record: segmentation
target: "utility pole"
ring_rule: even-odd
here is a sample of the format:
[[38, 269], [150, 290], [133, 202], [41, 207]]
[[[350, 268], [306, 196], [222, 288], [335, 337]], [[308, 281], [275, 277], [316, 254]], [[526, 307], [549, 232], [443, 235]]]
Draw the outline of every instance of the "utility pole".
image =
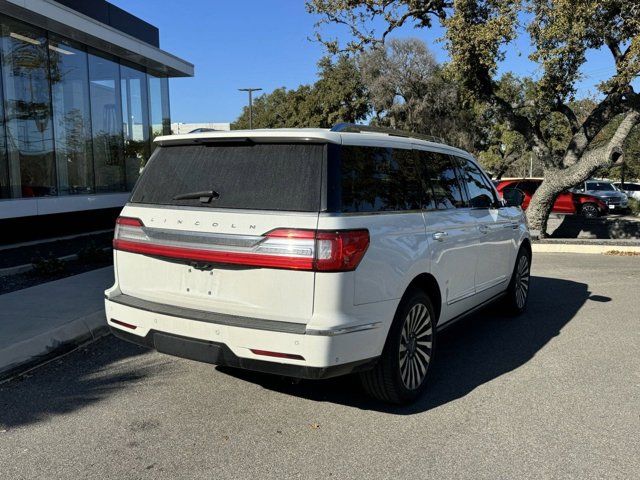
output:
[[240, 88], [238, 90], [240, 91], [244, 91], [248, 92], [249, 102], [249, 129], [253, 129], [252, 118], [252, 95], [254, 91], [260, 91], [263, 89], [261, 88]]

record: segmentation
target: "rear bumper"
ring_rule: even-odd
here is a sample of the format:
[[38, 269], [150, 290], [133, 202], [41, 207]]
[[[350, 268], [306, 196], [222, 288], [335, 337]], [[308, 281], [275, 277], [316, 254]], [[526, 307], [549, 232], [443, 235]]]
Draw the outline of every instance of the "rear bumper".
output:
[[313, 367], [249, 359], [236, 356], [226, 344], [179, 336], [151, 330], [143, 337], [124, 331], [118, 328], [111, 327], [111, 332], [117, 337], [126, 341], [154, 349], [162, 353], [206, 363], [298, 378], [311, 379], [318, 379], [334, 377], [372, 368], [375, 364], [376, 358], [368, 359], [327, 367]]
[[[305, 324], [252, 318], [187, 309], [154, 303], [120, 295], [105, 299], [107, 321], [114, 334], [126, 340], [153, 348], [161, 352], [200, 361], [302, 378], [322, 378], [344, 374], [371, 366], [380, 355], [387, 330], [380, 324], [360, 329], [307, 330]], [[264, 351], [286, 354], [286, 358], [270, 356]]]

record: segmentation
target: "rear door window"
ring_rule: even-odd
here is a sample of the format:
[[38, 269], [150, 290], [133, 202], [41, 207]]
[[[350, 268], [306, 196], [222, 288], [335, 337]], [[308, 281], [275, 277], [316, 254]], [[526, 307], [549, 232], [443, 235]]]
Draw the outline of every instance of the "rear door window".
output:
[[419, 150], [418, 155], [420, 165], [424, 172], [423, 174], [429, 181], [433, 190], [433, 200], [436, 208], [440, 209], [457, 208], [462, 208], [467, 206], [466, 200], [458, 178], [457, 170], [452, 159], [449, 155], [437, 152], [425, 151]]
[[353, 146], [343, 146], [340, 155], [340, 212], [367, 212], [419, 210], [424, 199], [425, 194], [413, 151], [408, 149], [395, 149], [383, 147]]
[[[157, 148], [133, 191], [131, 201], [135, 203], [161, 205], [260, 210], [316, 212], [320, 210], [323, 163], [326, 145], [310, 144], [237, 143], [229, 144], [212, 142], [207, 144], [166, 146]], [[207, 202], [198, 197], [189, 199], [175, 199], [186, 194], [211, 191], [216, 194]]]

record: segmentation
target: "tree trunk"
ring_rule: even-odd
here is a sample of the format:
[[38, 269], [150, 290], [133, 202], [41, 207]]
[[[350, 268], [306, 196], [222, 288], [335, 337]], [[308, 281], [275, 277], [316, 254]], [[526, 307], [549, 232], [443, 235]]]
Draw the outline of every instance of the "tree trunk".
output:
[[567, 182], [559, 182], [557, 185], [554, 181], [556, 177], [555, 172], [545, 170], [543, 182], [534, 194], [527, 209], [526, 214], [530, 230], [533, 235], [537, 234], [541, 238], [546, 237], [547, 222], [557, 195], [566, 188], [570, 188], [572, 185], [568, 187], [563, 186]]
[[[545, 238], [548, 218], [556, 198], [560, 193], [589, 179], [598, 168], [618, 162], [623, 156], [622, 148], [625, 140], [634, 126], [640, 121], [640, 112], [631, 111], [626, 116], [606, 146], [588, 151], [581, 155], [578, 161], [563, 169], [545, 171], [544, 180], [533, 196], [527, 210], [527, 220], [532, 231], [537, 231], [540, 236]], [[568, 151], [564, 157], [574, 157], [574, 151]]]

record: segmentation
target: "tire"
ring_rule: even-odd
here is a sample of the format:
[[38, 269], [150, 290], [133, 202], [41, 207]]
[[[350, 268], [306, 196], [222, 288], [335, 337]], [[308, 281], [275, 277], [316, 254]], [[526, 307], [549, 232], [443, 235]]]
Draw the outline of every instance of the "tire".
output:
[[600, 213], [597, 207], [594, 203], [586, 203], [581, 206], [580, 214], [585, 218], [596, 218], [600, 216]]
[[382, 354], [374, 369], [360, 373], [361, 381], [365, 390], [371, 396], [386, 403], [407, 404], [416, 400], [425, 389], [433, 361], [435, 348], [434, 308], [428, 295], [421, 290], [415, 289], [407, 292], [397, 310], [384, 346]]
[[526, 308], [528, 301], [530, 282], [530, 274], [531, 258], [526, 249], [521, 247], [516, 258], [513, 272], [504, 300], [504, 304], [509, 314], [516, 315], [523, 313]]

